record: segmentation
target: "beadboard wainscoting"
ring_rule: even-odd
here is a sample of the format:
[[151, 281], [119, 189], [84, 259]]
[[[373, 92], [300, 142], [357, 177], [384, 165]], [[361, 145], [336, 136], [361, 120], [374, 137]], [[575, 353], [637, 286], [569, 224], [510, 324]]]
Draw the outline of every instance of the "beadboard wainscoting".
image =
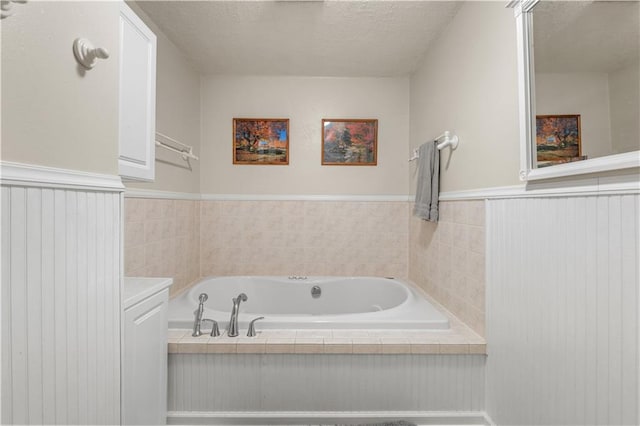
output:
[[[47, 180], [38, 182], [28, 167], [11, 170], [3, 165], [2, 200], [2, 424], [116, 424], [120, 422], [120, 342], [121, 186], [119, 178], [105, 179], [110, 187], [101, 188], [102, 183], [87, 184], [87, 176], [46, 170]], [[18, 169], [26, 174], [11, 173]]]
[[168, 401], [169, 419], [188, 412], [193, 418], [200, 412], [204, 417], [209, 412], [262, 412], [285, 411], [292, 412], [379, 411], [484, 411], [484, 369], [486, 357], [482, 355], [358, 355], [290, 354], [170, 354], [169, 359], [169, 397]]
[[497, 424], [638, 424], [638, 363], [638, 330], [640, 202], [637, 194], [493, 200], [487, 201], [487, 255], [489, 260], [487, 275], [487, 341], [489, 353], [487, 364], [487, 412]]

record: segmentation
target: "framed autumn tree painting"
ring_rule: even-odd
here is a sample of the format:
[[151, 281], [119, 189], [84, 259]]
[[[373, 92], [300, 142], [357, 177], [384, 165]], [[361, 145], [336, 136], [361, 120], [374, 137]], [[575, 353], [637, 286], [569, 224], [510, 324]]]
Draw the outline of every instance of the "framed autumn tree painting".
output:
[[373, 166], [377, 165], [377, 130], [378, 120], [374, 119], [322, 119], [322, 165], [352, 165]]
[[536, 115], [536, 140], [537, 162], [537, 167], [543, 167], [555, 164], [577, 161], [587, 159], [582, 156], [581, 141], [580, 115]]
[[233, 164], [266, 165], [289, 165], [289, 119], [265, 119], [243, 118], [233, 118]]

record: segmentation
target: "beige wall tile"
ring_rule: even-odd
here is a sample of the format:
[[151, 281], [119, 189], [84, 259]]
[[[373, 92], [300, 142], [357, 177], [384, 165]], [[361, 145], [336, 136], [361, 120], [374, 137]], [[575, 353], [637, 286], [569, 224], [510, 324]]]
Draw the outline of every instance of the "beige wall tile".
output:
[[382, 353], [381, 340], [378, 338], [366, 337], [368, 338], [352, 338], [352, 350], [354, 354], [358, 353], [369, 354]]
[[273, 343], [268, 341], [265, 352], [267, 353], [286, 354], [290, 354], [295, 353], [295, 343]]
[[410, 340], [406, 338], [383, 337], [380, 339], [382, 346], [382, 353], [389, 354], [411, 354], [411, 347]]
[[136, 247], [131, 247], [125, 248], [126, 254], [124, 261], [125, 275], [128, 276], [137, 276], [131, 274], [135, 272], [143, 271], [145, 267], [145, 246], [138, 246]]
[[236, 344], [236, 353], [248, 353], [261, 354], [265, 353], [266, 349], [266, 339], [252, 338], [248, 338], [244, 339], [239, 339]]
[[145, 206], [145, 199], [140, 199], [128, 198], [124, 204], [125, 216], [125, 222], [140, 222], [144, 221], [146, 217]]
[[173, 277], [174, 281], [169, 294], [173, 296], [199, 279], [200, 273], [199, 201], [185, 200], [161, 200], [125, 198], [125, 213], [129, 219], [125, 224], [125, 251], [124, 255], [125, 275], [134, 276]]
[[352, 353], [352, 344], [351, 339], [345, 338], [324, 338], [324, 353], [341, 354], [347, 354]]
[[439, 353], [442, 354], [469, 354], [469, 344], [450, 344], [446, 343], [444, 344], [440, 344]]
[[[200, 260], [202, 275], [236, 274], [311, 275], [379, 275], [406, 278], [408, 273], [408, 206], [405, 202], [373, 203], [367, 202], [263, 201], [204, 201], [202, 205], [202, 223]], [[232, 247], [236, 250], [221, 252], [213, 249]], [[249, 253], [244, 256], [237, 256], [238, 252]]]
[[322, 353], [324, 352], [323, 343], [323, 338], [295, 338], [295, 353], [313, 354]]
[[404, 202], [232, 201], [154, 200], [125, 198], [125, 272], [151, 276], [173, 276], [176, 283], [171, 290], [172, 296], [207, 275], [370, 275], [409, 278], [431, 294], [448, 309], [465, 321], [477, 332], [484, 331], [484, 201], [457, 201], [440, 203], [440, 222], [436, 224], [411, 217], [412, 204]]
[[446, 201], [440, 203], [440, 221], [436, 224], [411, 217], [409, 226], [411, 233], [408, 239], [409, 245], [409, 278], [432, 296], [447, 309], [479, 333], [484, 334], [485, 252], [485, 205], [483, 200], [476, 201]]
[[436, 343], [411, 343], [411, 354], [438, 354], [440, 345]]
[[128, 222], [125, 222], [124, 226], [125, 228], [125, 239], [124, 244], [125, 248], [132, 247], [140, 246], [145, 244], [145, 225], [143, 221], [132, 221]]

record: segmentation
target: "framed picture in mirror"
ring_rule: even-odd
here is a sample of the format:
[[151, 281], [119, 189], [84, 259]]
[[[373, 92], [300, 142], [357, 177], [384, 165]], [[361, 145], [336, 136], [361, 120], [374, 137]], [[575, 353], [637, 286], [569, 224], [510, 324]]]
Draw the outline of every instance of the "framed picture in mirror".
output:
[[563, 163], [585, 160], [587, 156], [582, 156], [580, 118], [580, 114], [572, 115], [536, 115], [536, 141], [537, 167], [543, 167]]

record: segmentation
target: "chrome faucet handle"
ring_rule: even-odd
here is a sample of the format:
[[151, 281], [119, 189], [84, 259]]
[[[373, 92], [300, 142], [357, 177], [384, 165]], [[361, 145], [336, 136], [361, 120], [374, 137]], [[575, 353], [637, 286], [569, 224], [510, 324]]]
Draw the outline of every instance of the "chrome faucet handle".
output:
[[264, 317], [262, 316], [252, 320], [249, 324], [248, 330], [247, 337], [255, 337], [256, 335], [255, 326], [254, 324], [256, 321], [264, 319]]
[[207, 321], [212, 323], [212, 329], [210, 333], [211, 338], [212, 337], [216, 337], [220, 336], [219, 326], [218, 325], [217, 321], [210, 319], [202, 319], [203, 324], [206, 320]]

